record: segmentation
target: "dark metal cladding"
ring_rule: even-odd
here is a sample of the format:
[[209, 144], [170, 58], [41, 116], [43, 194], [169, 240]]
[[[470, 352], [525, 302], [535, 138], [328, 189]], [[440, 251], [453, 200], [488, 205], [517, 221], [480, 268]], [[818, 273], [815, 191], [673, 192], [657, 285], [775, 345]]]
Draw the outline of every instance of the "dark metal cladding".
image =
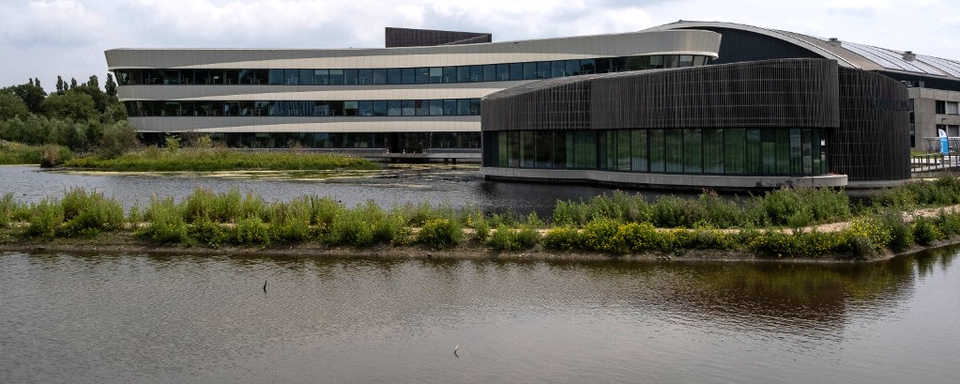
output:
[[876, 73], [840, 68], [835, 61], [823, 59], [778, 59], [772, 60], [676, 69], [639, 71], [555, 79], [525, 84], [488, 95], [482, 102], [482, 131], [650, 129], [717, 128], [819, 128], [824, 130], [827, 149], [827, 163], [829, 171], [848, 175], [849, 181], [894, 180], [909, 179], [909, 107], [906, 87], [895, 80]]
[[486, 33], [433, 30], [401, 28], [387, 27], [385, 30], [385, 44], [386, 48], [449, 45], [484, 43], [492, 42], [492, 34]]
[[785, 59], [671, 70], [653, 71], [637, 74], [596, 79], [593, 86], [593, 129], [643, 128], [723, 128], [727, 127], [750, 128], [799, 128], [803, 127], [834, 128], [840, 125], [837, 112], [837, 64], [833, 61], [821, 59]]
[[547, 80], [516, 87], [489, 95], [483, 100], [482, 131], [521, 130], [676, 128], [763, 128], [808, 127], [835, 128], [840, 125], [838, 105], [838, 67], [836, 62], [823, 59], [784, 59], [678, 69], [640, 71]]
[[902, 84], [891, 78], [877, 73], [859, 70], [840, 68], [840, 129], [828, 132], [826, 136], [829, 170], [836, 173], [847, 174], [849, 181], [899, 180], [910, 179], [909, 105], [908, 91]]

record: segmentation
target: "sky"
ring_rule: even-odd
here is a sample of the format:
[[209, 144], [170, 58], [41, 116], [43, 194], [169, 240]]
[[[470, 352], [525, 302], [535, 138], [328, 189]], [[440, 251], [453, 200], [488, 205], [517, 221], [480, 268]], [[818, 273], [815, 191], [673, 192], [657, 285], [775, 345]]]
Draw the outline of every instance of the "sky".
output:
[[805, 0], [801, 1], [699, 0], [561, 0], [557, 1], [487, 0], [479, 1], [431, 0], [339, 0], [0, 0], [0, 87], [25, 83], [30, 78], [39, 78], [46, 91], [54, 89], [57, 75], [82, 82], [96, 74], [103, 85], [107, 72], [104, 50], [119, 48], [383, 48], [384, 26], [493, 33], [493, 41], [503, 41], [635, 31], [680, 20], [725, 21], [783, 30], [960, 60], [960, 9], [954, 0]]

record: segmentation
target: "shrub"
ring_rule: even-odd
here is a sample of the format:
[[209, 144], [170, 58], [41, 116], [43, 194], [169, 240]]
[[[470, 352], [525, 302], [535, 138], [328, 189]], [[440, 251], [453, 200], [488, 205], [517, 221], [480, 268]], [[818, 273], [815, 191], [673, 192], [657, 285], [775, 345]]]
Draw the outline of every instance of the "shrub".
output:
[[252, 215], [238, 221], [234, 230], [234, 238], [237, 244], [243, 245], [256, 244], [270, 244], [271, 240], [270, 229], [268, 225], [258, 216]]
[[20, 204], [15, 201], [12, 193], [6, 193], [0, 201], [0, 228], [4, 228], [8, 226], [13, 219], [17, 211], [21, 210]]
[[222, 225], [211, 220], [207, 217], [201, 217], [194, 221], [194, 223], [190, 228], [189, 235], [193, 238], [201, 243], [213, 248], [217, 248], [230, 239], [230, 235], [227, 230], [224, 229]]
[[884, 246], [892, 250], [897, 251], [905, 249], [914, 243], [914, 236], [909, 224], [904, 219], [902, 213], [897, 210], [891, 209], [884, 209], [874, 217], [875, 224], [879, 226], [879, 230], [888, 234], [887, 241]]
[[762, 201], [762, 207], [771, 224], [781, 226], [787, 225], [794, 226], [804, 226], [799, 222], [807, 218], [812, 219], [812, 215], [804, 211], [803, 203], [799, 195], [792, 190], [784, 188], [767, 193]]
[[704, 217], [698, 222], [694, 223], [694, 226], [707, 226], [719, 228], [729, 228], [739, 226], [744, 222], [743, 217], [743, 210], [735, 202], [723, 200], [716, 192], [710, 191], [706, 191], [699, 196], [698, 203], [703, 207]]
[[616, 235], [618, 230], [618, 223], [608, 218], [601, 218], [590, 221], [584, 228], [583, 233], [583, 243], [585, 248], [603, 252], [615, 253], [617, 250], [610, 244], [609, 239]]
[[602, 247], [605, 252], [620, 253], [640, 252], [658, 249], [666, 249], [664, 239], [650, 223], [628, 223], [617, 226], [615, 235], [607, 238], [606, 245]]
[[67, 236], [82, 235], [94, 235], [102, 231], [113, 231], [121, 228], [124, 220], [124, 214], [123, 209], [117, 201], [105, 198], [102, 193], [94, 192], [88, 193], [81, 188], [74, 188], [66, 193], [60, 203], [63, 211], [63, 219], [65, 223], [62, 230]]
[[509, 228], [506, 224], [501, 223], [497, 227], [487, 244], [491, 247], [498, 250], [518, 250], [533, 247], [539, 241], [540, 235], [535, 229], [527, 227], [518, 229]]
[[945, 237], [953, 236], [959, 234], [960, 234], [960, 215], [953, 213], [947, 213], [944, 209], [940, 209], [935, 220], [936, 225], [941, 231]]
[[375, 235], [375, 224], [362, 215], [359, 208], [354, 210], [345, 210], [337, 214], [331, 223], [329, 231], [324, 240], [334, 245], [350, 245], [358, 247], [368, 246], [374, 243]]
[[427, 221], [422, 227], [416, 238], [416, 242], [426, 244], [435, 249], [442, 249], [448, 246], [455, 245], [461, 241], [463, 234], [461, 225], [456, 221], [443, 218], [438, 218]]
[[162, 201], [155, 201], [148, 210], [148, 216], [149, 225], [140, 229], [137, 233], [138, 236], [150, 239], [154, 241], [165, 243], [181, 243], [187, 241], [189, 237], [187, 225], [183, 218], [173, 204], [171, 199], [166, 199]]
[[692, 228], [695, 223], [701, 222], [706, 215], [703, 206], [693, 201], [670, 195], [660, 197], [651, 208], [651, 221], [656, 227], [665, 228]]
[[933, 221], [921, 216], [916, 218], [915, 218], [911, 226], [914, 238], [919, 245], [928, 245], [944, 237]]
[[543, 246], [548, 248], [567, 251], [584, 247], [583, 246], [583, 236], [577, 228], [569, 226], [565, 226], [561, 227], [555, 227], [549, 230], [543, 238]]
[[44, 237], [51, 238], [56, 236], [63, 222], [64, 215], [61, 205], [56, 202], [52, 202], [44, 198], [38, 203], [31, 205], [28, 212], [29, 220], [29, 224], [25, 230], [25, 234], [29, 236]]

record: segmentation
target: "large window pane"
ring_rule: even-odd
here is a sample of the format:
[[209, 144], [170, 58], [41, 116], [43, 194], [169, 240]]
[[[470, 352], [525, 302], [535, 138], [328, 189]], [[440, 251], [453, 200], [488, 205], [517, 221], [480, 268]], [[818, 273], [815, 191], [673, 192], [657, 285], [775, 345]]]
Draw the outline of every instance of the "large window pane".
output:
[[650, 172], [665, 172], [666, 168], [665, 166], [666, 162], [664, 147], [665, 143], [664, 130], [660, 129], [649, 130], [649, 143], [650, 165]]
[[523, 80], [533, 80], [537, 79], [537, 63], [533, 62], [523, 63]]
[[427, 68], [416, 68], [416, 84], [425, 84], [430, 82], [430, 68]]
[[519, 131], [508, 132], [509, 152], [508, 150], [509, 158], [509, 167], [520, 167], [520, 156], [521, 158]]
[[565, 63], [564, 76], [575, 76], [580, 74], [580, 60], [567, 60]]
[[314, 84], [319, 85], [330, 85], [329, 75], [329, 71], [326, 69], [319, 69], [314, 71]]
[[761, 168], [762, 174], [773, 174], [777, 173], [777, 156], [776, 131], [772, 129], [765, 129], [760, 132], [761, 142], [762, 170]]
[[521, 149], [521, 167], [527, 167], [531, 168], [535, 166], [535, 148], [534, 131], [520, 131]]
[[331, 69], [330, 71], [329, 69], [330, 83], [332, 85], [343, 85], [344, 81], [343, 70], [337, 70]]
[[742, 174], [746, 173], [746, 129], [725, 129], [723, 133], [724, 137], [723, 143], [724, 149], [723, 171], [727, 174]]
[[535, 131], [536, 151], [536, 168], [553, 168], [552, 156], [553, 144], [553, 131]]
[[470, 71], [469, 67], [463, 66], [456, 68], [457, 72], [456, 82], [462, 83], [470, 81], [469, 80]]
[[443, 83], [451, 83], [456, 82], [457, 76], [457, 72], [456, 67], [443, 67]]
[[497, 81], [497, 65], [483, 65], [483, 81], [488, 82]]
[[361, 116], [374, 116], [374, 109], [372, 101], [358, 101], [359, 115]]
[[724, 129], [703, 129], [703, 151], [704, 155], [703, 162], [703, 172], [709, 174], [724, 174]]
[[555, 78], [564, 77], [565, 75], [565, 61], [552, 61], [551, 64], [551, 77]]
[[430, 115], [433, 116], [439, 116], [443, 115], [443, 100], [431, 100], [430, 103]]
[[390, 100], [386, 102], [388, 106], [387, 113], [388, 116], [401, 116], [402, 112], [402, 106], [401, 101], [397, 100]]
[[[274, 69], [269, 71], [269, 80], [268, 84], [273, 85], [280, 85], [284, 84], [284, 70], [278, 70]], [[203, 82], [199, 81], [202, 79], [198, 79], [198, 83], [206, 83], [206, 76], [204, 76]], [[202, 71], [205, 72], [207, 71]]]
[[470, 115], [470, 100], [466, 99], [459, 99], [461, 100], [457, 100], [457, 115], [464, 116]]
[[412, 116], [416, 115], [416, 106], [414, 100], [401, 100], [402, 116]]
[[402, 84], [412, 84], [416, 83], [416, 68], [402, 68], [401, 71], [401, 80]]
[[631, 130], [631, 168], [633, 171], [644, 172], [648, 172], [648, 165], [647, 140], [647, 131], [643, 130]]
[[448, 99], [443, 101], [443, 115], [448, 116], [457, 115], [457, 101], [455, 100]]
[[667, 129], [664, 133], [665, 164], [666, 168], [665, 171], [669, 173], [679, 173], [683, 172], [683, 166], [682, 162], [683, 154], [683, 143], [681, 130], [673, 129]]
[[284, 84], [289, 85], [295, 85], [299, 84], [300, 70], [294, 69], [288, 69], [284, 71], [285, 75], [285, 80]]
[[496, 80], [503, 81], [510, 80], [510, 65], [506, 64], [498, 64], [496, 67], [497, 72], [497, 76]]
[[536, 79], [547, 79], [551, 77], [551, 62], [547, 61], [537, 62], [537, 70]]
[[552, 164], [553, 168], [568, 168], [568, 148], [572, 148], [569, 138], [572, 136], [572, 132], [568, 131], [554, 131], [552, 154], [553, 155]]
[[443, 83], [443, 68], [439, 67], [430, 67], [429, 70], [430, 83]]
[[746, 141], [747, 145], [746, 150], [746, 173], [754, 175], [761, 174], [763, 169], [762, 165], [763, 165], [761, 142], [761, 131], [757, 129], [751, 129], [746, 131]]
[[299, 75], [301, 85], [311, 85], [315, 84], [314, 77], [314, 70], [300, 70], [300, 77]]
[[358, 70], [358, 84], [362, 85], [373, 84], [374, 79], [373, 70], [367, 69]]
[[359, 74], [358, 70], [352, 69], [354, 70], [344, 70], [344, 84], [349, 85], [357, 85], [359, 82]]
[[685, 129], [683, 132], [683, 153], [684, 173], [691, 173], [695, 174], [702, 173], [702, 152], [703, 148], [701, 129]]
[[373, 79], [373, 84], [387, 84], [387, 70], [385, 69], [375, 69], [372, 71]]
[[376, 116], [386, 116], [388, 108], [387, 101], [374, 101], [373, 104], [373, 115]]
[[616, 130], [617, 165], [617, 169], [621, 171], [627, 171], [631, 170], [631, 153], [630, 130]]
[[509, 64], [509, 80], [514, 81], [520, 80], [524, 79], [524, 68], [523, 64], [519, 63]]

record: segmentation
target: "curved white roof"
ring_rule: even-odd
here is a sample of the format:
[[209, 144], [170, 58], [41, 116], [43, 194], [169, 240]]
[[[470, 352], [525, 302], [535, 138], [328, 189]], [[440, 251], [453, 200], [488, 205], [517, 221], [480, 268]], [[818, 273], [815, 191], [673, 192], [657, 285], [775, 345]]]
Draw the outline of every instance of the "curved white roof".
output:
[[706, 28], [725, 28], [756, 33], [784, 41], [808, 50], [825, 58], [837, 60], [841, 66], [868, 70], [885, 70], [960, 80], [960, 61], [927, 55], [917, 54], [910, 51], [902, 51], [863, 44], [819, 37], [792, 32], [726, 22], [694, 21], [684, 21], [680, 21], [651, 28], [646, 31]]

